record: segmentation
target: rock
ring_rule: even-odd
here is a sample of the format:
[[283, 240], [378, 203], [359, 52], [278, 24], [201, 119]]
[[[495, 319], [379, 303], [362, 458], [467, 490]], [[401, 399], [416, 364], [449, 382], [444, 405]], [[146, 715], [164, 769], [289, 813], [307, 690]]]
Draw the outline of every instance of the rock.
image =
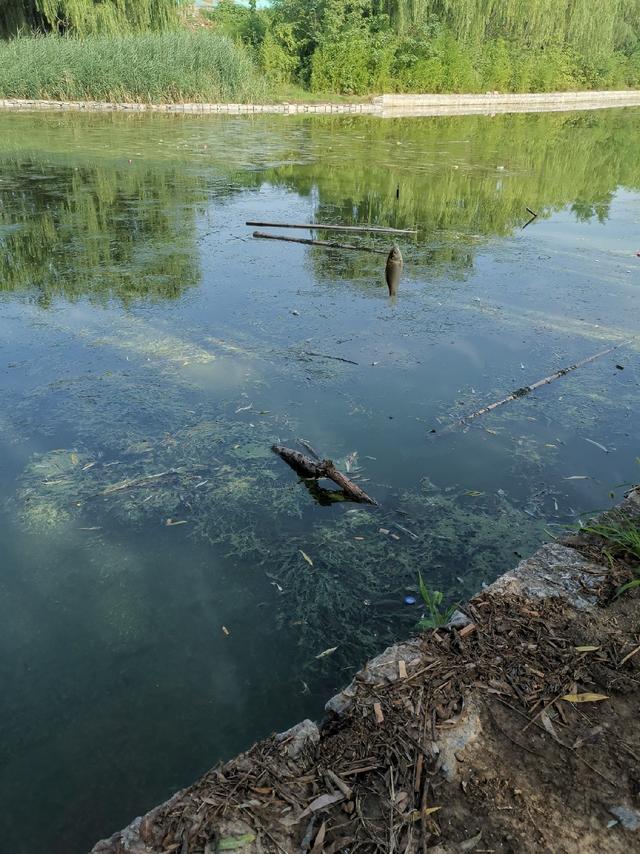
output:
[[456, 609], [451, 616], [444, 628], [448, 630], [455, 628], [456, 629], [460, 629], [474, 622], [469, 617], [460, 610]]
[[403, 659], [407, 668], [414, 666], [420, 662], [423, 657], [419, 640], [415, 640], [391, 646], [378, 656], [367, 663], [363, 669], [358, 672], [350, 684], [343, 690], [330, 699], [325, 706], [325, 710], [341, 716], [348, 710], [357, 694], [358, 683], [371, 684], [388, 684], [396, 681], [400, 678], [398, 662]]
[[295, 760], [305, 749], [316, 746], [320, 739], [320, 734], [317, 725], [309, 719], [305, 719], [288, 730], [282, 733], [276, 735], [276, 742], [290, 741], [287, 745], [287, 751], [290, 758]]
[[640, 518], [640, 488], [636, 487], [629, 492], [626, 496], [620, 507], [620, 511], [634, 518]]
[[459, 764], [458, 755], [466, 748], [478, 739], [482, 731], [482, 726], [478, 710], [474, 703], [468, 703], [455, 725], [442, 734], [434, 746], [434, 750], [438, 755], [436, 770], [441, 772], [449, 782], [454, 782], [459, 778], [458, 768]]
[[625, 829], [635, 831], [640, 830], [640, 811], [626, 807], [621, 805], [621, 806], [608, 807], [609, 812], [615, 816]]
[[607, 573], [606, 568], [586, 560], [577, 550], [558, 544], [545, 544], [531, 557], [520, 562], [515, 569], [503, 575], [487, 589], [492, 593], [514, 594], [531, 598], [545, 598], [560, 596], [566, 599], [573, 607], [583, 610], [595, 606], [597, 599], [597, 590]]
[[332, 697], [325, 705], [325, 711], [341, 716], [347, 712], [353, 700], [357, 694], [357, 686], [353, 680], [347, 687]]

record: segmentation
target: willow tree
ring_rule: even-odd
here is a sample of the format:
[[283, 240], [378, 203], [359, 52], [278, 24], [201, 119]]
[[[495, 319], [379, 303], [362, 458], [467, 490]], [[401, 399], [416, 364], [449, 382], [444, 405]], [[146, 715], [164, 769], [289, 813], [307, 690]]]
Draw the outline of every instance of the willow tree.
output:
[[640, 0], [608, 0], [604, 3], [595, 3], [591, 0], [371, 0], [378, 11], [388, 14], [396, 30], [402, 32], [430, 20], [439, 22], [449, 28], [456, 39], [466, 43], [482, 43], [490, 39], [501, 38], [516, 42], [527, 48], [537, 48], [549, 45], [566, 46], [573, 48], [587, 58], [610, 54], [617, 50], [628, 52], [638, 48], [640, 32]]
[[14, 34], [26, 28], [72, 33], [81, 36], [102, 32], [114, 33], [141, 30], [162, 30], [177, 24], [179, 8], [186, 0], [8, 0], [8, 11], [0, 26], [2, 35]]
[[37, 28], [42, 22], [38, 20], [38, 16], [35, 7], [35, 3], [30, 0], [5, 0], [5, 7], [0, 15], [0, 37], [6, 37], [24, 30]]

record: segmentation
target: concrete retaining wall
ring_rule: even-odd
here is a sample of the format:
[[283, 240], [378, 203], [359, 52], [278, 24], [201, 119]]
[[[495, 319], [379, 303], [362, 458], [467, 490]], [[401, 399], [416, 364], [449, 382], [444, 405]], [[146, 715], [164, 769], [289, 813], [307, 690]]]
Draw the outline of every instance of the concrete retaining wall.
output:
[[381, 115], [382, 109], [378, 99], [367, 103], [343, 104], [336, 103], [314, 104], [285, 103], [279, 104], [236, 104], [232, 103], [216, 104], [196, 103], [168, 104], [120, 103], [89, 101], [77, 102], [63, 101], [7, 99], [0, 99], [0, 109], [27, 111], [52, 111], [121, 112], [142, 113], [146, 112], [180, 114], [303, 114], [374, 114]]
[[425, 94], [398, 95], [394, 94], [383, 95], [363, 103], [349, 103], [209, 104], [194, 103], [176, 104], [150, 104], [86, 101], [80, 102], [40, 100], [0, 99], [0, 109], [13, 110], [85, 111], [92, 112], [114, 111], [140, 113], [149, 112], [188, 114], [356, 114], [388, 117], [556, 111], [587, 110], [627, 106], [640, 106], [640, 91], [606, 91], [602, 92], [573, 92], [518, 94], [449, 94], [445, 95]]
[[379, 100], [383, 117], [402, 116], [465, 114], [586, 110], [640, 105], [640, 91], [602, 91], [600, 92], [569, 92], [514, 94], [488, 93], [484, 94], [471, 94], [423, 95], [415, 94], [401, 95], [393, 94], [381, 96]]

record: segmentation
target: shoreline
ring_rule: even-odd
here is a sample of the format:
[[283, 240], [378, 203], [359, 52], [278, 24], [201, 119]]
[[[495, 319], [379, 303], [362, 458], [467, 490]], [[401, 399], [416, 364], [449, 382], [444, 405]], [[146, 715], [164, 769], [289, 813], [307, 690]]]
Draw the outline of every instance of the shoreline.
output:
[[94, 101], [31, 100], [26, 99], [0, 98], [0, 110], [15, 111], [51, 111], [155, 113], [202, 115], [222, 114], [229, 115], [252, 115], [263, 114], [286, 115], [315, 114], [355, 114], [389, 118], [449, 115], [491, 115], [501, 113], [551, 112], [640, 106], [640, 90], [622, 90], [510, 94], [491, 93], [481, 94], [436, 94], [382, 95], [360, 103], [321, 102], [315, 103], [284, 102], [263, 104], [153, 103], [121, 103]]
[[[584, 532], [541, 547], [464, 604], [446, 626], [393, 645], [365, 665], [347, 686], [326, 703], [326, 719], [319, 725], [309, 720], [261, 741], [229, 762], [219, 764], [199, 780], [114, 835], [97, 843], [90, 854], [156, 854], [177, 849], [198, 854], [233, 850], [248, 854], [344, 851], [354, 843], [362, 850], [417, 851], [428, 849], [439, 854], [478, 850], [627, 852], [640, 822], [633, 786], [639, 746], [635, 720], [638, 694], [637, 597], [612, 595], [631, 568], [608, 562], [602, 545]], [[640, 488], [634, 488], [621, 504], [597, 518], [604, 523], [624, 518], [640, 521]]]

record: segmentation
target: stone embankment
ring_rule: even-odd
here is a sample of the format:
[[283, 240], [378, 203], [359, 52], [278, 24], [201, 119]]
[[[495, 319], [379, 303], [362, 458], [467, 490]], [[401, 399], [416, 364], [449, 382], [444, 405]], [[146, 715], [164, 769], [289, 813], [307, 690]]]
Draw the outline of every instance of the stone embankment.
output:
[[133, 113], [158, 112], [162, 113], [202, 115], [217, 114], [278, 114], [287, 115], [310, 114], [357, 114], [384, 117], [421, 116], [586, 110], [640, 105], [640, 91], [624, 91], [617, 91], [514, 94], [489, 93], [483, 94], [421, 94], [409, 95], [387, 94], [359, 103], [328, 102], [324, 103], [300, 103], [242, 104], [172, 103], [168, 104], [118, 103], [91, 101], [71, 101], [0, 99], [0, 109], [15, 110], [108, 112], [113, 111]]
[[[241, 756], [215, 768], [196, 783], [93, 849], [93, 854], [216, 854], [224, 851], [332, 854], [349, 851], [448, 854], [462, 851], [507, 852], [629, 852], [640, 845], [640, 654], [638, 599], [634, 593], [615, 598], [614, 591], [640, 569], [622, 557], [609, 558], [601, 540], [583, 533], [544, 546], [462, 607], [448, 626], [392, 647], [368, 663], [345, 689], [326, 703], [327, 716], [320, 726], [308, 720], [257, 744]], [[640, 492], [632, 490], [621, 506], [602, 517], [606, 520], [640, 525]]]

